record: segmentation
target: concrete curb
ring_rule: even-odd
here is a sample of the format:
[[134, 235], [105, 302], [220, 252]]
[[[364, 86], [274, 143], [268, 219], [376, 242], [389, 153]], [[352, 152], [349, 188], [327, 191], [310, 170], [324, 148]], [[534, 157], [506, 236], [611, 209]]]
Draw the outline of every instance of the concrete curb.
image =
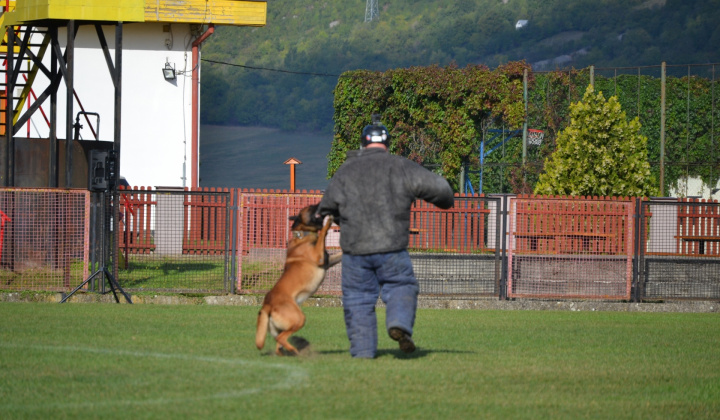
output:
[[[634, 302], [599, 301], [585, 300], [580, 301], [568, 300], [527, 300], [511, 301], [492, 298], [462, 299], [420, 296], [417, 307], [425, 309], [463, 309], [486, 310], [537, 310], [574, 311], [602, 311], [690, 313], [720, 313], [720, 301], [692, 301]], [[160, 295], [143, 294], [130, 296], [134, 304], [191, 305], [260, 306], [264, 297], [259, 295], [228, 295], [206, 296]], [[14, 292], [1, 292], [0, 302], [20, 302], [59, 303], [64, 295], [60, 293]], [[110, 293], [106, 294], [86, 293], [75, 293], [66, 303], [115, 303], [114, 296]], [[324, 298], [310, 298], [303, 303], [303, 307], [342, 307], [341, 297], [326, 297]], [[120, 295], [120, 304], [127, 304], [124, 298]], [[379, 301], [378, 306], [382, 307], [383, 303]]]
[[682, 301], [648, 302], [639, 303], [633, 302], [585, 301], [561, 300], [562, 301], [542, 300], [502, 301], [497, 299], [473, 300], [459, 300], [443, 299], [432, 302], [424, 302], [422, 298], [419, 303], [419, 307], [430, 308], [457, 309], [500, 310], [571, 311], [602, 311], [609, 312], [613, 311], [632, 312], [704, 313], [720, 312], [720, 303], [715, 301]]

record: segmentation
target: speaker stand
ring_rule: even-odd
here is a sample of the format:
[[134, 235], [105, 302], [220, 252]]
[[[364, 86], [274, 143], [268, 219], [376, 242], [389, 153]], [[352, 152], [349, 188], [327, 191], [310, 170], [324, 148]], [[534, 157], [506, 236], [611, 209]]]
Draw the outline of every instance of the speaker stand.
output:
[[75, 293], [89, 283], [93, 279], [97, 276], [103, 274], [107, 279], [110, 285], [111, 290], [113, 293], [116, 303], [120, 302], [117, 292], [120, 291], [125, 298], [128, 303], [132, 304], [132, 301], [130, 297], [120, 286], [114, 278], [110, 273], [106, 266], [103, 266], [94, 273], [92, 274], [71, 292], [63, 297], [60, 303], [64, 303], [68, 299]]
[[[118, 291], [123, 295], [128, 303], [133, 304], [130, 296], [122, 289], [117, 281], [110, 272], [106, 264], [107, 242], [107, 238], [106, 231], [110, 231], [110, 220], [114, 215], [109, 214], [107, 207], [108, 195], [112, 199], [116, 198], [111, 189], [102, 193], [102, 206], [103, 225], [101, 231], [101, 237], [100, 268], [92, 274], [73, 290], [69, 294], [64, 295], [60, 303], [63, 303], [79, 290], [87, 285], [88, 283], [99, 275], [103, 275], [103, 282], [99, 284], [104, 288], [104, 280], [107, 279], [115, 299], [116, 303], [120, 302], [118, 295]], [[114, 223], [115, 229], [117, 231], [118, 223]], [[115, 212], [116, 206], [113, 206], [113, 213]]]

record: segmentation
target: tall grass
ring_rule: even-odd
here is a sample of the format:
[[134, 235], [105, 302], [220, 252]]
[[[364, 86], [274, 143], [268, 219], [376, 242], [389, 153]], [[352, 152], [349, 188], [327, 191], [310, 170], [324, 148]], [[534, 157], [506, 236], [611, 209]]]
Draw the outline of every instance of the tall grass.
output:
[[[3, 419], [28, 418], [363, 418], [718, 418], [720, 414], [720, 319], [719, 314], [445, 310], [419, 310], [414, 337], [419, 349], [409, 356], [399, 352], [396, 344], [381, 332], [378, 357], [374, 360], [351, 360], [340, 308], [305, 308], [308, 324], [298, 334], [312, 343], [300, 358], [271, 356], [272, 338], [262, 352], [253, 347], [257, 307], [228, 306], [0, 303], [0, 414]], [[383, 325], [384, 312], [379, 310], [379, 323]]]

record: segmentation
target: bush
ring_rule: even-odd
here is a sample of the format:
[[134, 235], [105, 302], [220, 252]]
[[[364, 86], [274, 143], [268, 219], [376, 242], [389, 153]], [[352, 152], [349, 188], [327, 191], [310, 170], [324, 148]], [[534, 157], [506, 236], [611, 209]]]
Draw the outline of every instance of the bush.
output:
[[647, 148], [647, 138], [640, 133], [640, 124], [638, 118], [628, 121], [616, 97], [611, 97], [606, 101], [601, 91], [595, 94], [593, 86], [588, 86], [582, 100], [570, 106], [571, 123], [558, 134], [556, 151], [546, 160], [544, 171], [540, 176], [534, 190], [535, 194], [552, 195], [597, 196], [647, 196], [656, 195], [656, 185], [650, 171]]

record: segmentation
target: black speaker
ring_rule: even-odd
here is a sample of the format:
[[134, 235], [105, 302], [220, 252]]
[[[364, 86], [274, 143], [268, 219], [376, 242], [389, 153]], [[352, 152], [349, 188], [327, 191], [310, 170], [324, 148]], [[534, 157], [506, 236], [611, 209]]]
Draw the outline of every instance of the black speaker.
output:
[[114, 150], [107, 150], [107, 156], [105, 160], [105, 177], [107, 184], [108, 189], [114, 190], [116, 188], [117, 172], [117, 152]]
[[92, 191], [104, 191], [108, 189], [108, 183], [106, 165], [107, 167], [107, 159], [109, 150], [104, 150], [95, 149], [90, 150], [88, 171], [89, 177], [89, 189]]

